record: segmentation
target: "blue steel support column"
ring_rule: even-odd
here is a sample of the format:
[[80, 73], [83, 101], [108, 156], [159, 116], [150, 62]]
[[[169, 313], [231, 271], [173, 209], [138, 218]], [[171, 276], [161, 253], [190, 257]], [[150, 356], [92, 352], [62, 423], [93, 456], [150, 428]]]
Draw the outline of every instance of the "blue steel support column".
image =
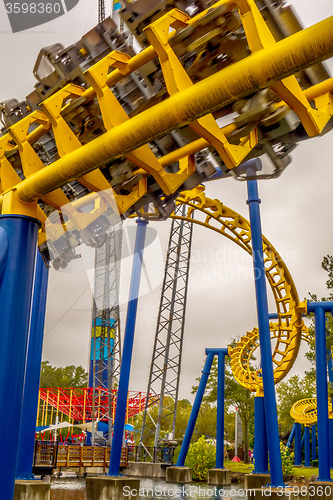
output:
[[295, 424], [294, 424], [291, 431], [289, 438], [286, 445], [287, 448], [290, 448], [295, 435]]
[[305, 467], [310, 467], [310, 427], [306, 426], [305, 425], [304, 432], [304, 440], [305, 460], [305, 464], [304, 462]]
[[258, 193], [258, 187], [257, 180], [247, 180], [248, 198], [247, 202], [249, 206], [251, 230], [253, 260], [259, 333], [260, 348], [263, 380], [265, 413], [266, 418], [268, 446], [270, 463], [271, 483], [273, 487], [283, 486], [283, 478], [280, 445], [275, 390], [272, 360], [267, 295], [261, 225], [259, 204], [261, 203]]
[[312, 303], [308, 302], [308, 312], [315, 312], [315, 340], [316, 362], [316, 377], [317, 399], [318, 448], [319, 470], [319, 480], [324, 481], [330, 481], [330, 456], [328, 442], [329, 444], [329, 428], [328, 405], [327, 369], [327, 361], [325, 315], [325, 311], [320, 302], [316, 303]]
[[1, 327], [0, 346], [0, 421], [1, 437], [0, 472], [1, 498], [8, 500], [13, 499], [17, 459], [17, 450], [22, 406], [25, 368], [29, 327], [38, 231], [39, 224], [37, 220], [30, 217], [17, 215], [1, 215], [0, 220], [0, 247], [8, 241], [8, 251], [7, 258], [1, 258], [2, 248], [0, 252], [0, 323]]
[[264, 396], [255, 396], [255, 425], [254, 448], [254, 468], [253, 473], [263, 474], [268, 473], [268, 456], [267, 435], [266, 420], [265, 415], [264, 400]]
[[330, 468], [333, 469], [333, 419], [329, 419], [329, 445], [330, 463]]
[[[329, 419], [329, 425], [330, 445], [330, 468], [333, 469], [333, 419]], [[333, 370], [332, 355], [332, 351], [328, 351], [328, 371], [329, 381], [332, 385], [333, 383]], [[331, 398], [331, 403], [333, 399], [333, 398]]]
[[119, 471], [125, 419], [131, 365], [134, 337], [140, 283], [142, 268], [146, 230], [148, 222], [138, 218], [134, 254], [128, 304], [122, 358], [119, 379], [118, 393], [111, 450], [109, 470], [109, 476], [119, 476]]
[[20, 427], [16, 479], [33, 479], [32, 469], [34, 452], [35, 433], [38, 401], [43, 339], [48, 279], [48, 270], [39, 251], [37, 252], [36, 265], [34, 284], [30, 327], [27, 356], [26, 364], [22, 410], [22, 417]]
[[300, 423], [296, 423], [294, 424], [295, 428], [294, 451], [294, 466], [298, 466], [302, 465], [302, 446], [301, 425]]
[[312, 451], [312, 460], [316, 460], [317, 455], [316, 452], [316, 424], [313, 424], [312, 427], [311, 431]]
[[217, 393], [217, 419], [216, 442], [216, 468], [220, 469], [224, 469], [224, 422], [225, 400], [225, 356], [228, 352], [226, 348], [225, 350], [220, 350], [217, 355], [218, 357], [218, 370]]
[[184, 438], [178, 458], [176, 466], [184, 466], [185, 460], [192, 436], [197, 418], [200, 408], [206, 386], [207, 382], [210, 372], [214, 357], [214, 353], [210, 351], [207, 355], [201, 378], [199, 384], [195, 399], [187, 426]]

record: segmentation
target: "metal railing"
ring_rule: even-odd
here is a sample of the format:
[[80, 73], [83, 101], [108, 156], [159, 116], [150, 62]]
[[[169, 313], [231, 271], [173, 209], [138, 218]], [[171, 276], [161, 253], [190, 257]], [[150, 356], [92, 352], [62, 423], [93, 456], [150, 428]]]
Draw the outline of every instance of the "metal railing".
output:
[[[55, 442], [36, 441], [35, 445], [34, 462], [34, 468], [36, 471], [40, 468], [48, 468], [52, 469], [57, 468], [60, 470], [63, 468], [78, 468], [81, 474], [86, 467], [102, 467], [105, 473], [109, 467], [110, 455], [110, 447], [100, 446], [94, 446], [66, 445]], [[126, 467], [128, 464], [128, 452], [127, 448], [122, 448], [120, 467]]]
[[128, 454], [128, 461], [139, 462], [164, 463], [173, 464], [174, 447], [168, 446], [151, 447], [139, 446], [127, 446]]

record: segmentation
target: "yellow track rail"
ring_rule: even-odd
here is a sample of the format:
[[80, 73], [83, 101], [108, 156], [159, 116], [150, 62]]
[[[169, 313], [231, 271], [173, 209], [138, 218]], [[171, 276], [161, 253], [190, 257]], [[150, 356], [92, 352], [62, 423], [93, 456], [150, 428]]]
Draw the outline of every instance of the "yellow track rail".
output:
[[[266, 275], [274, 297], [279, 318], [274, 328], [274, 336], [276, 343], [272, 356], [274, 367], [274, 378], [276, 383], [282, 380], [292, 367], [297, 356], [301, 341], [303, 324], [297, 291], [295, 285], [287, 267], [273, 245], [263, 235], [264, 258]], [[186, 204], [188, 208], [186, 217], [172, 214], [171, 217], [186, 220], [210, 229], [228, 238], [242, 248], [248, 253], [252, 255], [250, 223], [238, 213], [223, 205], [221, 201], [207, 198], [202, 190], [196, 188], [195, 190], [183, 193], [177, 200], [178, 204]], [[257, 329], [255, 329], [240, 340], [235, 348], [229, 350], [233, 374], [239, 383], [253, 391], [262, 388], [262, 379], [261, 370], [253, 370], [250, 365], [251, 355], [254, 349], [258, 347], [257, 338]]]
[[[298, 423], [305, 424], [303, 425], [309, 426], [317, 422], [317, 398], [307, 398], [309, 399], [304, 399], [296, 402], [292, 407], [290, 413], [293, 419]], [[331, 419], [333, 418], [331, 397], [328, 399], [329, 413], [329, 418]]]

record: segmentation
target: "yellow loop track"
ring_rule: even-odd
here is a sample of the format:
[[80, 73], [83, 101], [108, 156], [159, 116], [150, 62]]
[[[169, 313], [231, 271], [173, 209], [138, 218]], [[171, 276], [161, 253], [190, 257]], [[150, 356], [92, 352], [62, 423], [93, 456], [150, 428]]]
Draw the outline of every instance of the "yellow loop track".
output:
[[[286, 265], [272, 244], [263, 235], [264, 261], [267, 279], [271, 288], [275, 300], [278, 316], [278, 320], [274, 327], [274, 336], [276, 343], [272, 356], [274, 367], [274, 379], [276, 384], [285, 377], [292, 367], [297, 356], [301, 341], [303, 324], [297, 291], [294, 282]], [[238, 213], [223, 205], [221, 201], [207, 198], [199, 188], [192, 191], [184, 192], [177, 200], [177, 204], [186, 204], [188, 208], [186, 217], [172, 214], [171, 217], [186, 220], [210, 229], [228, 238], [242, 248], [248, 253], [252, 254], [250, 223]], [[240, 339], [235, 348], [229, 350], [233, 374], [238, 382], [252, 391], [256, 391], [262, 387], [262, 379], [261, 370], [255, 370], [251, 368], [250, 361], [252, 353], [258, 346], [258, 331], [255, 329]]]
[[[307, 398], [309, 399], [304, 399], [296, 402], [292, 407], [290, 413], [293, 419], [298, 423], [305, 424], [303, 425], [309, 426], [317, 422], [317, 398]], [[329, 414], [329, 418], [333, 418], [331, 397], [328, 400]]]

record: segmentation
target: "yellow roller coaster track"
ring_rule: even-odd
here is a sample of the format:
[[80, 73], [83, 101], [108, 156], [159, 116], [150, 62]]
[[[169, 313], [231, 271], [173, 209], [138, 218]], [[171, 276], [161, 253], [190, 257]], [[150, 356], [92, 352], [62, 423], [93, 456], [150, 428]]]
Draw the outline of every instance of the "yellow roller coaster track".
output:
[[[269, 241], [263, 235], [264, 260], [267, 278], [275, 300], [278, 316], [278, 321], [274, 326], [274, 336], [276, 343], [272, 356], [274, 367], [274, 379], [276, 383], [282, 380], [287, 374], [293, 365], [298, 353], [302, 336], [303, 321], [301, 316], [303, 309], [299, 302], [297, 291], [289, 271], [279, 254]], [[252, 254], [250, 222], [233, 210], [223, 205], [221, 201], [207, 198], [202, 189], [196, 188], [195, 190], [184, 192], [177, 200], [177, 204], [184, 204], [188, 206], [187, 217], [172, 214], [171, 217], [186, 220], [211, 229], [233, 241], [248, 253]], [[261, 370], [255, 370], [250, 367], [250, 361], [253, 350], [258, 347], [256, 331], [252, 331], [242, 338], [235, 348], [229, 350], [233, 373], [237, 381], [254, 392], [262, 388], [262, 379]]]
[[[317, 422], [317, 402], [316, 398], [307, 398], [309, 399], [304, 399], [296, 402], [292, 407], [290, 413], [293, 419], [298, 423], [305, 424], [303, 425], [309, 426]], [[329, 418], [331, 419], [333, 418], [331, 397], [328, 401], [329, 411]]]
[[[302, 336], [309, 334], [302, 320], [302, 314], [305, 310], [304, 305], [300, 304], [296, 288], [287, 266], [271, 243], [263, 235], [264, 262], [266, 275], [274, 297], [278, 316], [278, 322], [271, 325], [272, 337], [276, 342], [272, 357], [274, 368], [274, 379], [276, 384], [282, 380], [292, 367], [297, 356]], [[245, 218], [219, 201], [206, 197], [203, 185], [189, 191], [183, 191], [177, 199], [177, 205], [186, 204], [188, 208], [186, 216], [172, 214], [171, 218], [182, 219], [213, 230], [234, 242], [249, 254], [252, 255], [250, 222]], [[240, 339], [235, 348], [229, 348], [229, 352], [233, 374], [239, 383], [254, 392], [262, 390], [262, 379], [261, 370], [255, 370], [251, 368], [250, 363], [254, 350], [259, 347], [258, 329], [256, 328]], [[55, 235], [54, 241], [64, 234], [57, 229], [52, 229], [53, 224], [49, 220], [49, 236]], [[65, 228], [68, 233], [73, 229], [73, 221], [68, 221]], [[73, 202], [73, 206], [79, 207], [80, 200]], [[101, 214], [97, 213], [91, 215], [95, 217]], [[98, 197], [97, 192], [93, 197]]]

